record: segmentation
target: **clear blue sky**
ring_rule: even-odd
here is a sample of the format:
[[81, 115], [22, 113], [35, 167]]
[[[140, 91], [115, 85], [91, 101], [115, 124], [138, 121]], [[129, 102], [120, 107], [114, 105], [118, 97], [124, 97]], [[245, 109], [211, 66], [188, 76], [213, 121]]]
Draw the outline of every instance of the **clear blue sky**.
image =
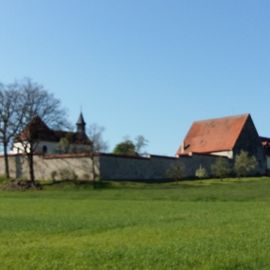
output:
[[261, 135], [270, 136], [269, 108], [270, 78], [270, 1], [266, 0], [161, 0], [38, 0], [0, 0], [0, 81], [7, 83], [27, 76], [42, 84], [59, 99], [68, 110], [71, 122], [75, 122], [82, 106], [86, 121], [90, 123], [95, 122], [106, 128], [104, 136], [112, 147], [127, 134], [132, 138], [139, 134], [143, 135], [149, 140], [148, 153], [173, 155], [191, 124], [195, 120], [250, 112]]

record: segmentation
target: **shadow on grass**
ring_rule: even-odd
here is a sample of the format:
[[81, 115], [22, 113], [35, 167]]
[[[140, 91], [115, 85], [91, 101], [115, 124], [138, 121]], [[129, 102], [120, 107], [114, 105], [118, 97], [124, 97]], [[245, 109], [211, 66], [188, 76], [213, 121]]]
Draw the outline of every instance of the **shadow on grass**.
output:
[[100, 181], [92, 182], [94, 181], [75, 180], [63, 180], [61, 181], [41, 182], [40, 182], [44, 188], [45, 189], [98, 189], [109, 188], [112, 186], [111, 183]]

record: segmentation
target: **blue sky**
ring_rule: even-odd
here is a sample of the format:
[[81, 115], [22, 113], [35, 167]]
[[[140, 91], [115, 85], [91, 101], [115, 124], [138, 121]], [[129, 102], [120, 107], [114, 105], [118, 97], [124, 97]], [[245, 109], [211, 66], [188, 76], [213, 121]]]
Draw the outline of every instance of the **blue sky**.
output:
[[266, 0], [183, 0], [94, 0], [0, 0], [0, 82], [7, 83], [27, 77], [42, 84], [59, 99], [69, 112], [70, 122], [76, 122], [81, 106], [87, 123], [97, 123], [106, 128], [104, 136], [112, 148], [127, 135], [133, 138], [140, 133], [149, 140], [148, 153], [173, 155], [192, 122], [196, 120], [250, 112], [261, 135], [270, 136], [269, 111], [270, 76], [270, 1]]

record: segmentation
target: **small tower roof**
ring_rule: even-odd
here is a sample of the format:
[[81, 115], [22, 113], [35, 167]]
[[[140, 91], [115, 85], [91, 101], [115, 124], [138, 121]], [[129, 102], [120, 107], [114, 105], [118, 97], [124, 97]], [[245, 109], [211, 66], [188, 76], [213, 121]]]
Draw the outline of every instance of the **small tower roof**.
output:
[[84, 120], [83, 114], [81, 112], [80, 114], [76, 124], [79, 125], [85, 125], [86, 124]]

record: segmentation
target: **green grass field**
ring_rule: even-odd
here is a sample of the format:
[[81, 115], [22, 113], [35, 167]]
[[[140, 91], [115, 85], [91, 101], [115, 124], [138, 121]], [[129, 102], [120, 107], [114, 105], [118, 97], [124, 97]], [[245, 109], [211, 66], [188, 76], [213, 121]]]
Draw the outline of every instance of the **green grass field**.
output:
[[53, 187], [49, 186], [41, 191], [0, 191], [0, 269], [23, 269], [28, 270], [49, 269], [109, 269], [217, 269], [222, 270], [243, 269], [270, 269], [270, 178], [257, 178], [259, 179], [227, 180], [210, 180], [164, 184], [118, 184], [102, 189], [94, 190], [90, 187], [61, 184]]

